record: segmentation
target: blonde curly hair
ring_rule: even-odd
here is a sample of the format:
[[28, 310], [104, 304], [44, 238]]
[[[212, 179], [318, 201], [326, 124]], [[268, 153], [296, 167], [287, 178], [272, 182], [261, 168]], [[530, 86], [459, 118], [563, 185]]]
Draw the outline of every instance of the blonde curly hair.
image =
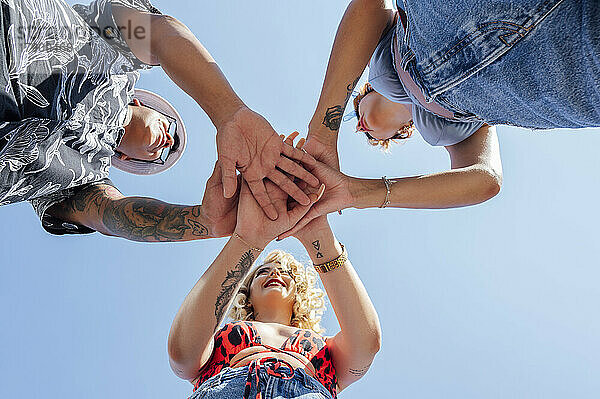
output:
[[324, 291], [316, 286], [317, 274], [310, 266], [306, 268], [290, 254], [280, 250], [274, 250], [267, 255], [262, 264], [253, 269], [243, 282], [234, 299], [232, 306], [229, 311], [228, 316], [233, 320], [237, 320], [250, 321], [255, 320], [254, 315], [254, 310], [249, 301], [250, 293], [250, 287], [254, 279], [259, 268], [265, 264], [272, 263], [278, 263], [283, 266], [287, 266], [296, 285], [296, 291], [293, 308], [291, 326], [304, 329], [310, 329], [321, 335], [325, 330], [320, 325], [322, 315], [325, 310]]
[[[395, 142], [398, 140], [404, 140], [410, 138], [413, 134], [416, 128], [415, 127], [414, 122], [411, 118], [405, 125], [401, 126], [391, 138], [385, 139], [378, 139], [371, 136], [368, 132], [364, 132], [367, 138], [368, 143], [373, 146], [380, 146], [385, 151], [389, 150], [391, 143]], [[362, 99], [368, 94], [375, 91], [370, 83], [366, 82], [359, 90], [358, 95], [354, 98], [353, 103], [356, 116], [359, 117], [359, 105]]]

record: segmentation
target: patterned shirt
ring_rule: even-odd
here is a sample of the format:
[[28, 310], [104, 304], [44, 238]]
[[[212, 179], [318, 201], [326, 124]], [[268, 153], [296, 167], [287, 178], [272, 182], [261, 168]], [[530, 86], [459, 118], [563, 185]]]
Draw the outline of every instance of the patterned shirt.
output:
[[152, 67], [138, 60], [127, 45], [113, 18], [112, 5], [116, 4], [150, 13], [161, 13], [146, 0], [98, 0], [86, 6], [82, 5], [69, 6], [61, 0], [0, 0], [0, 95], [0, 205], [28, 200], [38, 214], [45, 229], [53, 234], [88, 233], [94, 230], [56, 220], [45, 213], [49, 207], [70, 197], [83, 188], [93, 184], [112, 184], [108, 178], [111, 157], [124, 132], [123, 125], [127, 116], [127, 106], [133, 98], [134, 86], [140, 76], [138, 70]]

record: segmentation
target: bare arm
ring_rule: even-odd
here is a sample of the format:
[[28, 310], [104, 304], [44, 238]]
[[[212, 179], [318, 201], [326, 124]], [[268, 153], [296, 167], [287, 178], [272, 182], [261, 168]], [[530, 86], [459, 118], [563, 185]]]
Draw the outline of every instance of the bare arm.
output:
[[[329, 61], [320, 97], [316, 109], [309, 126], [309, 144], [311, 138], [315, 138], [324, 145], [335, 146], [343, 112], [353, 90], [369, 61], [386, 27], [393, 22], [394, 12], [391, 0], [353, 0], [349, 4], [339, 25], [334, 42]], [[311, 153], [310, 147], [306, 149]]]
[[237, 193], [229, 200], [222, 196], [220, 167], [216, 163], [213, 172], [206, 184], [201, 205], [173, 205], [152, 198], [136, 197], [125, 197], [113, 186], [104, 184], [94, 185], [84, 188], [72, 197], [51, 207], [48, 212], [61, 220], [86, 226], [109, 236], [117, 236], [136, 241], [152, 242], [171, 241], [184, 241], [227, 236], [233, 232], [236, 222], [238, 197]]
[[214, 59], [202, 44], [186, 26], [175, 18], [168, 15], [146, 13], [120, 6], [113, 6], [113, 15], [119, 26], [126, 26], [143, 27], [147, 35], [129, 35], [124, 37], [135, 56], [144, 62], [152, 65], [159, 64], [171, 79], [188, 94], [204, 109], [215, 125], [219, 126], [232, 118], [234, 113], [244, 105], [228, 82]]
[[[499, 146], [495, 126], [484, 125], [469, 138], [455, 145], [446, 147], [450, 156], [452, 169], [447, 171], [428, 175], [393, 179], [391, 200], [390, 207], [416, 208], [449, 208], [473, 205], [483, 202], [495, 196], [500, 190], [502, 182], [502, 170]], [[383, 203], [386, 195], [386, 188], [380, 179], [355, 179], [351, 184], [352, 195], [356, 202], [352, 205], [358, 208], [377, 207]]]
[[[280, 215], [276, 221], [272, 221], [266, 217], [244, 181], [241, 189], [235, 231], [237, 236], [231, 238], [219, 255], [188, 294], [175, 317], [170, 331], [168, 344], [171, 367], [179, 377], [190, 380], [196, 378], [203, 364], [208, 361], [212, 353], [212, 336], [221, 322], [241, 282], [245, 278], [255, 259], [266, 245], [278, 234], [292, 226], [307, 212], [310, 206], [299, 206], [287, 211], [287, 194], [271, 183], [267, 182], [267, 188]], [[311, 203], [317, 200], [324, 190], [322, 186], [318, 194], [311, 194]]]
[[109, 185], [94, 185], [81, 191], [71, 198], [53, 206], [48, 211], [51, 215], [65, 221], [86, 226], [106, 235], [122, 237], [130, 240], [148, 242], [175, 241], [184, 241], [202, 239], [211, 237], [206, 218], [202, 215], [201, 206], [186, 206], [169, 204], [152, 198], [136, 197], [125, 197], [115, 188]]
[[[344, 265], [320, 276], [339, 323], [341, 331], [328, 341], [331, 351], [340, 390], [361, 378], [366, 373], [381, 345], [381, 328], [376, 311], [361, 280], [348, 260]], [[325, 216], [315, 220], [314, 222], [295, 236], [303, 243], [314, 264], [321, 264], [336, 258], [342, 253], [342, 248], [330, 228]]]
[[169, 336], [168, 347], [171, 367], [178, 377], [189, 380], [196, 378], [203, 364], [209, 360], [213, 349], [212, 340], [213, 336], [241, 283], [249, 271], [260, 252], [253, 250], [237, 238], [231, 238], [221, 252], [195, 285], [186, 297], [173, 322]]
[[[388, 207], [432, 209], [460, 207], [481, 203], [499, 194], [502, 182], [502, 170], [499, 146], [494, 126], [484, 125], [470, 137], [462, 142], [446, 148], [450, 155], [452, 169], [438, 173], [420, 176], [390, 179], [393, 183], [391, 189], [390, 203]], [[327, 190], [322, 198], [294, 228], [278, 237], [283, 238], [293, 235], [317, 217], [339, 210], [351, 207], [360, 208], [370, 208], [382, 206], [386, 197], [386, 188], [381, 179], [366, 179], [350, 177], [325, 164], [318, 163], [316, 167], [309, 168], [314, 175], [327, 186]]]
[[137, 57], [146, 62], [154, 64], [159, 63], [170, 79], [194, 99], [208, 115], [217, 129], [216, 139], [219, 162], [222, 171], [223, 195], [229, 199], [234, 195], [238, 186], [236, 178], [236, 169], [242, 173], [253, 194], [267, 215], [272, 219], [276, 219], [277, 215], [272, 200], [266, 193], [264, 182], [265, 177], [275, 183], [298, 202], [307, 206], [310, 202], [306, 194], [282, 172], [286, 172], [306, 182], [313, 187], [319, 187], [319, 181], [303, 168], [289, 159], [305, 162], [309, 162], [309, 155], [284, 144], [269, 122], [260, 115], [248, 108], [237, 95], [212, 57], [202, 44], [184, 24], [171, 16], [150, 14], [122, 7], [114, 6], [113, 13], [119, 25], [149, 26], [150, 35], [139, 40], [135, 36], [126, 38], [128, 45]]

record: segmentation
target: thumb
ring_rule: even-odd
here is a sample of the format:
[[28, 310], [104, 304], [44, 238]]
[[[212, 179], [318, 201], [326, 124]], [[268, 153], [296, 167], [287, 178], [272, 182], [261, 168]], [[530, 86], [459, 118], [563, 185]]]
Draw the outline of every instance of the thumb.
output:
[[234, 196], [237, 190], [237, 185], [238, 181], [236, 173], [235, 163], [227, 160], [218, 161], [221, 169], [221, 177], [223, 188], [223, 194], [225, 198], [230, 198]]

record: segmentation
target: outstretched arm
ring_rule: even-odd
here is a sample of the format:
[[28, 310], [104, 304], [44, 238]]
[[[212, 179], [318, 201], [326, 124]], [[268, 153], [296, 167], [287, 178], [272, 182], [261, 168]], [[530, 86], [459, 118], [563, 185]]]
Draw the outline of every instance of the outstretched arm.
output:
[[113, 186], [102, 184], [92, 186], [82, 190], [72, 197], [50, 208], [48, 212], [53, 216], [65, 221], [86, 226], [106, 235], [122, 237], [130, 240], [148, 242], [175, 241], [185, 241], [212, 237], [208, 224], [201, 211], [201, 206], [186, 206], [169, 204], [152, 198], [138, 197], [125, 197]]
[[339, 169], [337, 165], [337, 137], [345, 107], [353, 90], [369, 61], [385, 29], [393, 22], [394, 16], [393, 6], [391, 0], [353, 0], [349, 4], [339, 25], [331, 53], [320, 97], [315, 111], [309, 126], [308, 140], [305, 149], [319, 160]]
[[271, 180], [301, 204], [308, 205], [310, 199], [282, 171], [294, 176], [317, 188], [319, 184], [317, 179], [291, 159], [303, 162], [310, 162], [310, 156], [283, 143], [279, 136], [267, 120], [247, 107], [237, 95], [213, 58], [203, 45], [185, 25], [172, 16], [145, 13], [116, 5], [112, 10], [119, 25], [124, 26], [132, 25], [145, 27], [149, 35], [139, 39], [134, 36], [125, 38], [134, 55], [149, 64], [159, 64], [171, 79], [197, 102], [208, 115], [217, 129], [217, 151], [222, 172], [223, 188], [223, 195], [228, 198], [233, 196], [237, 188], [236, 169], [243, 173], [253, 194], [265, 212], [272, 220], [278, 216], [272, 201], [267, 195], [264, 183], [265, 178]]
[[[450, 155], [452, 169], [434, 174], [390, 179], [391, 187], [388, 207], [427, 209], [453, 208], [477, 204], [492, 198], [499, 193], [502, 182], [502, 169], [499, 146], [495, 126], [483, 125], [478, 131], [460, 143], [446, 147]], [[322, 198], [294, 228], [279, 237], [283, 238], [293, 235], [315, 218], [342, 209], [353, 207], [362, 209], [380, 207], [386, 199], [387, 190], [382, 179], [369, 179], [350, 177], [324, 164], [317, 164], [320, 166], [309, 169], [328, 187]]]
[[[221, 322], [242, 281], [247, 274], [256, 258], [267, 244], [278, 234], [295, 224], [308, 210], [309, 206], [298, 206], [291, 210], [287, 210], [287, 195], [271, 183], [267, 182], [267, 188], [280, 215], [276, 221], [271, 221], [265, 216], [244, 182], [241, 189], [235, 234], [229, 241], [219, 255], [188, 294], [180, 308], [173, 322], [169, 336], [168, 350], [172, 369], [181, 378], [192, 380], [196, 377], [203, 364], [210, 359], [212, 351], [212, 336]], [[311, 202], [318, 200], [318, 195], [311, 194]], [[322, 194], [323, 188], [318, 193]]]
[[216, 163], [213, 173], [206, 183], [202, 205], [189, 206], [169, 204], [152, 198], [140, 197], [125, 197], [115, 187], [105, 184], [92, 185], [81, 190], [74, 196], [51, 207], [48, 211], [51, 215], [65, 221], [86, 226], [107, 235], [121, 237], [131, 240], [148, 242], [185, 241], [226, 236], [231, 235], [235, 226], [238, 200], [237, 192], [232, 199], [225, 199], [222, 194], [220, 169]]
[[[349, 261], [346, 261], [344, 265], [328, 272], [319, 274], [340, 326], [341, 331], [328, 341], [331, 351], [340, 390], [359, 379], [366, 373], [381, 345], [381, 328], [376, 311], [361, 280]], [[308, 252], [314, 264], [322, 264], [336, 258], [342, 254], [342, 248], [330, 228], [326, 217], [320, 217], [296, 235]]]

